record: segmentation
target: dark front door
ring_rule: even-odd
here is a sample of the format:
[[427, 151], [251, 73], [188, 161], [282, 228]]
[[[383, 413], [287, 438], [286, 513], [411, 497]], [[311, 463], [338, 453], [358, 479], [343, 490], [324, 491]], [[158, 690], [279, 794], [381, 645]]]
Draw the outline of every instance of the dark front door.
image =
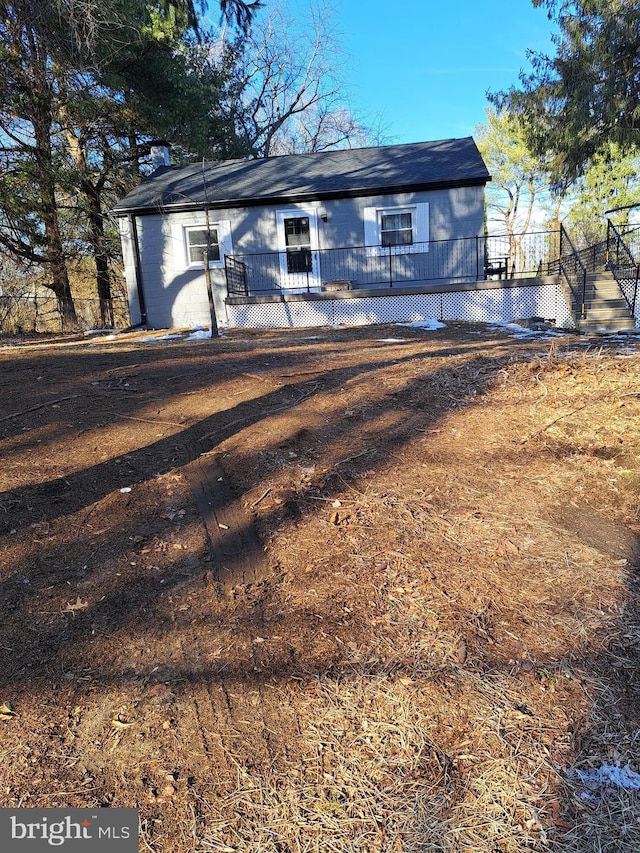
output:
[[299, 217], [284, 218], [285, 241], [287, 260], [287, 272], [291, 274], [300, 273], [309, 273], [313, 271], [313, 264], [311, 248], [311, 237], [309, 217], [303, 216]]

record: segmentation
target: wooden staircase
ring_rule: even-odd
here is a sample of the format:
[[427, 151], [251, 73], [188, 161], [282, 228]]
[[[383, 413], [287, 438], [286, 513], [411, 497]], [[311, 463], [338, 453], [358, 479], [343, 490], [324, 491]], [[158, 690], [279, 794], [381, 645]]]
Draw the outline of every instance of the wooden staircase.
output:
[[623, 295], [612, 273], [607, 271], [587, 272], [584, 309], [581, 304], [576, 304], [575, 297], [571, 293], [571, 308], [578, 329], [582, 332], [593, 334], [609, 334], [633, 330], [635, 326], [635, 320]]

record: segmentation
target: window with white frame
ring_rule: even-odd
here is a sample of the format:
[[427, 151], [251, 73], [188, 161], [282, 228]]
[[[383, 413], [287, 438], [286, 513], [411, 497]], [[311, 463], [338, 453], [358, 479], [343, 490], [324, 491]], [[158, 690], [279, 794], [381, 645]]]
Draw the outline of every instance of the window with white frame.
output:
[[389, 250], [395, 253], [428, 252], [429, 230], [429, 203], [417, 203], [409, 206], [368, 207], [364, 209], [364, 231], [365, 245], [372, 254]]
[[205, 222], [195, 222], [191, 224], [185, 224], [179, 221], [172, 223], [171, 229], [173, 248], [173, 259], [175, 272], [181, 272], [191, 269], [195, 270], [204, 268], [204, 251], [208, 250], [210, 268], [222, 268], [224, 264], [224, 256], [232, 254], [231, 225], [229, 220], [218, 220], [207, 227]]
[[379, 211], [380, 239], [381, 245], [384, 247], [410, 245], [414, 243], [413, 234], [413, 221], [414, 211], [410, 210], [394, 212], [383, 211]]
[[185, 229], [185, 234], [187, 253], [189, 264], [203, 264], [204, 251], [208, 251], [209, 261], [220, 261], [220, 250], [217, 227], [213, 226], [210, 229], [198, 227], [190, 227]]

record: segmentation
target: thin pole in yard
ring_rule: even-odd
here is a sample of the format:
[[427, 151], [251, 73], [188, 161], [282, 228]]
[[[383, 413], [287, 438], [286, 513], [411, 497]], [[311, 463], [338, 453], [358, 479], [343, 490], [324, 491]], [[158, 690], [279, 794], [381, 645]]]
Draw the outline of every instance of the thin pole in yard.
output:
[[[209, 265], [209, 255], [208, 250], [204, 249], [203, 255], [205, 278], [208, 296], [211, 330], [211, 337], [219, 337], [218, 329], [211, 280], [211, 273]], [[208, 228], [208, 221], [207, 223], [207, 230]]]
[[205, 162], [203, 157], [202, 169], [202, 173], [205, 202], [206, 234], [206, 248], [203, 253], [205, 277], [209, 303], [210, 323], [210, 333], [211, 337], [218, 337], [219, 335], [212, 288], [211, 277], [211, 273], [209, 265], [209, 260], [211, 248], [211, 237], [208, 193], [205, 168]]

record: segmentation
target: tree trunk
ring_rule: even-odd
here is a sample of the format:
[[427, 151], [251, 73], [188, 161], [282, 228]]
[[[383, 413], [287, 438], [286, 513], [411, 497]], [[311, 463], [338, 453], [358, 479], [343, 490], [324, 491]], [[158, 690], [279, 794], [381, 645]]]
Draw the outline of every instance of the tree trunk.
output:
[[104, 219], [102, 209], [102, 193], [105, 177], [104, 172], [94, 184], [88, 176], [88, 164], [86, 152], [74, 130], [66, 105], [64, 103], [59, 106], [59, 114], [65, 126], [65, 133], [68, 150], [80, 178], [80, 190], [86, 199], [91, 249], [96, 271], [96, 283], [100, 309], [100, 319], [102, 328], [113, 328], [114, 321], [109, 269], [109, 257], [105, 241], [104, 228]]
[[113, 308], [109, 270], [109, 258], [105, 242], [103, 214], [101, 207], [101, 189], [88, 181], [82, 181], [82, 188], [88, 202], [89, 222], [92, 248], [96, 272], [96, 281], [99, 300], [101, 324], [103, 328], [113, 328], [114, 324]]
[[56, 296], [61, 316], [63, 332], [77, 327], [77, 319], [68, 274], [58, 212], [55, 171], [53, 159], [52, 126], [52, 90], [47, 77], [46, 65], [42, 65], [37, 71], [36, 79], [37, 97], [33, 99], [36, 106], [32, 120], [35, 142], [35, 156], [38, 172], [38, 180], [41, 199], [41, 208], [40, 213], [46, 237], [46, 261], [51, 273], [51, 282], [45, 286], [52, 290]]
[[77, 327], [77, 318], [66, 265], [56, 212], [53, 218], [49, 221], [45, 221], [45, 228], [48, 240], [49, 265], [51, 270], [51, 283], [47, 285], [55, 294], [58, 302], [58, 307], [60, 312], [63, 331], [69, 331]]

